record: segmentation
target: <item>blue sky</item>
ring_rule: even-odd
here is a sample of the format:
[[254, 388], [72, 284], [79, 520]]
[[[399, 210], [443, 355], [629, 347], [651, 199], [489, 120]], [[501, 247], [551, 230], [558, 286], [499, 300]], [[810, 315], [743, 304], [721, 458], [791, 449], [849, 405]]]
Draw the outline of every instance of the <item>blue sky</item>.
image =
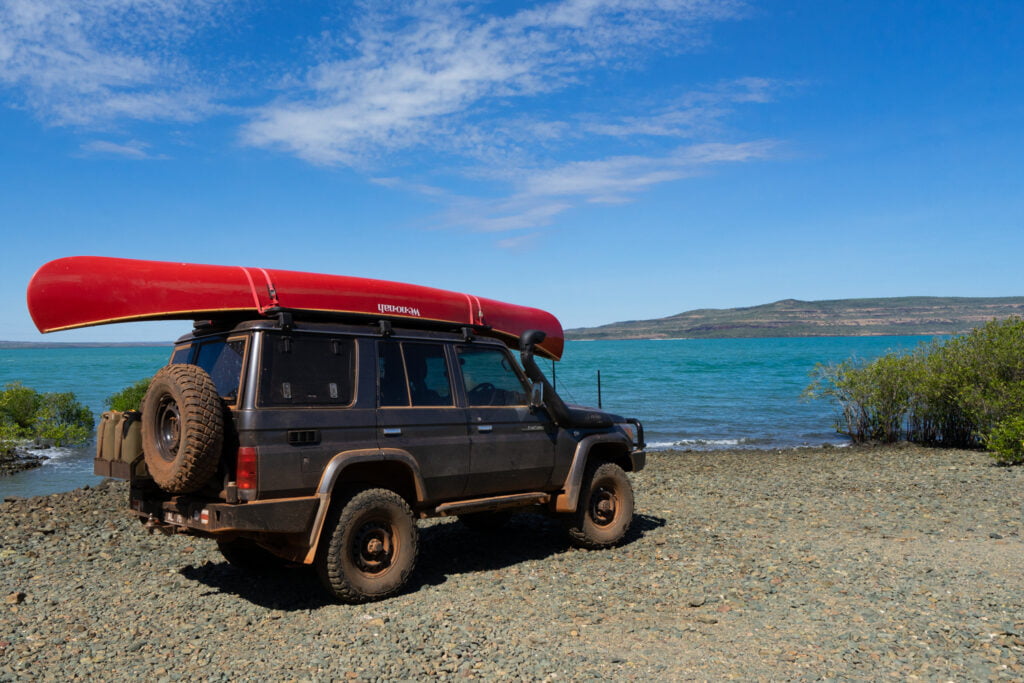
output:
[[1024, 3], [929, 1], [552, 0], [544, 2], [318, 2], [304, 0], [0, 0], [0, 315], [0, 340], [167, 340], [188, 329], [187, 322], [119, 325], [41, 336], [33, 328], [24, 303], [25, 285], [42, 262], [83, 254], [330, 272], [419, 283], [545, 308], [569, 327], [675, 314], [684, 310], [756, 305], [776, 300], [918, 295], [999, 296], [1024, 294], [1020, 273], [1024, 254]]

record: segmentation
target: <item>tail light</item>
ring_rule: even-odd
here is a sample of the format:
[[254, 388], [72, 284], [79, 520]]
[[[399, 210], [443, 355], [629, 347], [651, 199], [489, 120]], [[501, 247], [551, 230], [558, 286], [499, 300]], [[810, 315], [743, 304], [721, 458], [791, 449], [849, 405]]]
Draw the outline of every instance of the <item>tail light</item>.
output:
[[237, 488], [240, 490], [256, 490], [257, 486], [257, 449], [254, 447], [240, 447], [237, 452], [236, 469], [236, 476]]

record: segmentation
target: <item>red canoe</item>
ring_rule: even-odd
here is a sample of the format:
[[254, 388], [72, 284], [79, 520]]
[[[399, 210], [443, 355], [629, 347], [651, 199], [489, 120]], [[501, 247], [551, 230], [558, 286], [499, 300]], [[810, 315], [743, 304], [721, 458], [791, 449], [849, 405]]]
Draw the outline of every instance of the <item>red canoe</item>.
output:
[[377, 318], [418, 324], [435, 322], [488, 327], [484, 334], [499, 337], [512, 347], [524, 330], [541, 329], [548, 335], [537, 351], [557, 361], [562, 355], [564, 340], [561, 324], [553, 315], [541, 310], [429, 287], [363, 278], [234, 266], [220, 266], [81, 256], [58, 259], [42, 266], [30, 281], [27, 292], [28, 307], [34, 323], [42, 333], [87, 326], [140, 320], [205, 319], [240, 315], [263, 315], [278, 309], [356, 319]]

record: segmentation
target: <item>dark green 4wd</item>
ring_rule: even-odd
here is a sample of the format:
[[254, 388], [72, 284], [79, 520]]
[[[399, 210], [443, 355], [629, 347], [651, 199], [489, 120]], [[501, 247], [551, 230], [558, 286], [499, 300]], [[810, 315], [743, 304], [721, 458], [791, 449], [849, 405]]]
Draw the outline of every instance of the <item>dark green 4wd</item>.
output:
[[539, 508], [564, 520], [572, 543], [589, 549], [605, 548], [620, 542], [632, 522], [634, 499], [627, 473], [642, 469], [646, 460], [640, 422], [564, 404], [533, 361], [533, 347], [543, 339], [541, 332], [522, 335], [519, 362], [501, 341], [462, 331], [425, 330], [329, 323], [302, 323], [261, 319], [224, 326], [200, 326], [177, 342], [169, 364], [157, 373], [138, 413], [105, 413], [98, 441], [97, 473], [131, 479], [131, 507], [149, 529], [214, 537], [228, 562], [253, 569], [286, 562], [315, 565], [327, 590], [346, 603], [385, 598], [401, 590], [414, 569], [418, 549], [417, 518], [455, 515], [473, 529], [497, 528], [515, 509]]

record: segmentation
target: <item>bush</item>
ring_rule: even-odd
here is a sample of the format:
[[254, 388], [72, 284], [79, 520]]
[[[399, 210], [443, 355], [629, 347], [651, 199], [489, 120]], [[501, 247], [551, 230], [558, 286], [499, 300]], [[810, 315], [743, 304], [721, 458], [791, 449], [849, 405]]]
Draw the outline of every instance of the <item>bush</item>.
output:
[[35, 437], [60, 445], [82, 443], [90, 438], [94, 425], [94, 419], [92, 413], [88, 408], [77, 402], [72, 392], [45, 394], [42, 404], [37, 412], [35, 420]]
[[872, 440], [890, 442], [903, 438], [918, 443], [951, 447], [977, 447], [986, 445], [998, 453], [997, 457], [1018, 458], [1012, 452], [1004, 454], [1003, 449], [1011, 445], [1014, 419], [1024, 418], [1024, 320], [1014, 317], [1001, 321], [993, 321], [965, 335], [947, 340], [924, 343], [911, 353], [890, 353], [869, 363], [850, 360], [837, 364], [816, 366], [805, 395], [815, 398], [827, 398], [836, 402], [839, 412], [836, 428], [857, 442]]
[[0, 450], [9, 451], [17, 442], [33, 439], [45, 440], [56, 445], [73, 445], [83, 443], [91, 436], [94, 423], [93, 415], [88, 408], [77, 402], [73, 393], [40, 393], [17, 382], [7, 384], [0, 394]]
[[830, 398], [838, 404], [840, 416], [835, 425], [837, 431], [848, 436], [856, 442], [876, 441], [891, 442], [899, 440], [913, 391], [912, 378], [918, 374], [916, 357], [891, 354], [869, 363], [854, 358], [837, 364], [817, 365], [812, 373], [813, 382], [805, 391], [805, 395], [812, 398]]
[[986, 438], [986, 445], [996, 459], [1003, 464], [1019, 464], [1024, 463], [1024, 415], [1003, 420], [994, 426]]
[[5, 416], [0, 413], [0, 456], [9, 457], [18, 441], [24, 438], [19, 434], [18, 427], [13, 422], [5, 421]]
[[117, 411], [138, 410], [151, 382], [151, 378], [144, 378], [132, 385], [110, 396], [105, 399], [105, 404], [109, 409]]
[[34, 390], [24, 386], [19, 382], [13, 382], [6, 385], [3, 392], [0, 392], [0, 420], [21, 430], [29, 430], [32, 426], [43, 399], [42, 395]]

